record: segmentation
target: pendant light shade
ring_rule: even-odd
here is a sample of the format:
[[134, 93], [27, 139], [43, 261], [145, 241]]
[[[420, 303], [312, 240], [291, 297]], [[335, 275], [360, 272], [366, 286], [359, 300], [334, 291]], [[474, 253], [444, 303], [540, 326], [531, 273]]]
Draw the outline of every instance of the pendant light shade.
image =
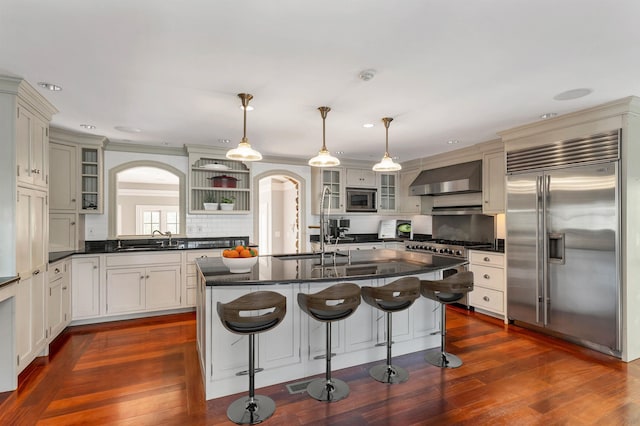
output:
[[237, 95], [242, 101], [242, 106], [244, 117], [243, 137], [237, 148], [231, 149], [226, 153], [226, 157], [233, 160], [244, 161], [258, 161], [262, 159], [262, 155], [251, 147], [246, 136], [246, 117], [249, 101], [254, 97], [249, 94], [241, 93]]
[[311, 158], [308, 162], [309, 165], [315, 167], [328, 167], [337, 166], [341, 163], [337, 158], [332, 156], [326, 147], [325, 138], [325, 122], [327, 114], [331, 109], [323, 106], [318, 108], [321, 114], [323, 122], [323, 142], [322, 147], [317, 156]]
[[390, 123], [394, 118], [386, 117], [382, 119], [386, 129], [386, 139], [385, 152], [383, 157], [381, 161], [373, 166], [373, 171], [380, 172], [397, 171], [402, 169], [401, 164], [395, 163], [388, 153], [388, 131]]

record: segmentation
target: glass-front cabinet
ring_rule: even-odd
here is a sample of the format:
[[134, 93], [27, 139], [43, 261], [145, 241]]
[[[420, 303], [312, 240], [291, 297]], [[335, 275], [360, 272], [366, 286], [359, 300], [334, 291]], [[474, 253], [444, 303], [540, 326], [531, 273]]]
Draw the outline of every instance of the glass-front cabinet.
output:
[[397, 173], [381, 173], [378, 175], [379, 197], [378, 212], [382, 213], [389, 212], [396, 212], [397, 196]]
[[344, 168], [312, 168], [312, 210], [314, 214], [319, 214], [322, 194], [324, 187], [329, 187], [330, 193], [325, 196], [325, 213], [328, 209], [332, 213], [345, 213], [344, 200], [344, 184], [343, 180], [344, 172]]
[[100, 195], [100, 149], [91, 147], [81, 147], [81, 202], [80, 211], [83, 213], [97, 213], [101, 212], [103, 207]]
[[187, 146], [190, 164], [188, 189], [188, 213], [195, 214], [248, 214], [251, 209], [251, 171], [248, 163], [226, 159], [224, 152], [211, 151], [191, 146]]

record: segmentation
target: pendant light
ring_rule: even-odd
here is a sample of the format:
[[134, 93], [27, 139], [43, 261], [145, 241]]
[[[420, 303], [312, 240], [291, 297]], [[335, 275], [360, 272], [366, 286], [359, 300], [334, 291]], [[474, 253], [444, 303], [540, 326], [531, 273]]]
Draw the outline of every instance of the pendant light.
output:
[[325, 122], [327, 114], [331, 109], [328, 107], [324, 106], [318, 108], [321, 114], [323, 121], [323, 144], [321, 149], [318, 153], [318, 155], [310, 159], [308, 162], [309, 165], [315, 167], [328, 167], [337, 166], [341, 163], [337, 158], [332, 156], [326, 147], [325, 140]]
[[397, 171], [402, 169], [401, 164], [395, 163], [388, 153], [388, 133], [389, 125], [394, 118], [386, 117], [382, 119], [386, 129], [386, 139], [385, 152], [383, 157], [381, 161], [373, 166], [373, 171], [380, 172]]
[[243, 137], [237, 148], [229, 150], [226, 154], [226, 158], [241, 161], [258, 161], [262, 159], [262, 155], [257, 151], [251, 148], [251, 147], [246, 136], [246, 117], [249, 101], [254, 97], [249, 94], [241, 93], [237, 95], [242, 101], [242, 106], [244, 117]]

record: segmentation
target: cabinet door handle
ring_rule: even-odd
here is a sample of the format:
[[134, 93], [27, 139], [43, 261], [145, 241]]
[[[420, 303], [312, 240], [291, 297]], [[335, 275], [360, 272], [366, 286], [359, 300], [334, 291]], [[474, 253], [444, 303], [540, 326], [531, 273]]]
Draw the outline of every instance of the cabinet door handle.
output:
[[75, 222], [71, 222], [70, 225], [73, 226], [76, 224]]
[[40, 272], [39, 268], [38, 270], [37, 268], [33, 273], [33, 275], [38, 275]]
[[95, 265], [94, 264], [93, 269], [98, 269], [98, 267], [99, 266]]
[[61, 288], [63, 289], [61, 290], [67, 290], [67, 287], [65, 286]]
[[483, 277], [483, 278], [488, 280], [489, 278], [490, 280], [490, 276], [488, 274], [484, 274]]
[[482, 259], [486, 262], [489, 262], [491, 259], [488, 257], [484, 257], [484, 259]]
[[142, 280], [145, 278], [144, 275], [140, 275], [139, 279]]
[[71, 198], [71, 202], [74, 202], [75, 204], [76, 200], [74, 197], [72, 200]]
[[487, 296], [484, 296], [483, 299], [485, 302], [489, 302], [490, 300], [491, 299]]
[[59, 268], [55, 268], [54, 273], [57, 274], [61, 272]]
[[148, 275], [146, 275], [145, 278], [148, 279], [151, 277]]

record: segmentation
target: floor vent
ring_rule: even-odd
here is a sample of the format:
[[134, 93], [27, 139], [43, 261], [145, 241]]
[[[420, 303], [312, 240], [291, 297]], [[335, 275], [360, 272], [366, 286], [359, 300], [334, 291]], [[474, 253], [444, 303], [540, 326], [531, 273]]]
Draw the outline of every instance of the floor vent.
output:
[[295, 394], [302, 393], [306, 391], [308, 384], [313, 380], [306, 380], [304, 381], [288, 384], [286, 386], [290, 394]]

